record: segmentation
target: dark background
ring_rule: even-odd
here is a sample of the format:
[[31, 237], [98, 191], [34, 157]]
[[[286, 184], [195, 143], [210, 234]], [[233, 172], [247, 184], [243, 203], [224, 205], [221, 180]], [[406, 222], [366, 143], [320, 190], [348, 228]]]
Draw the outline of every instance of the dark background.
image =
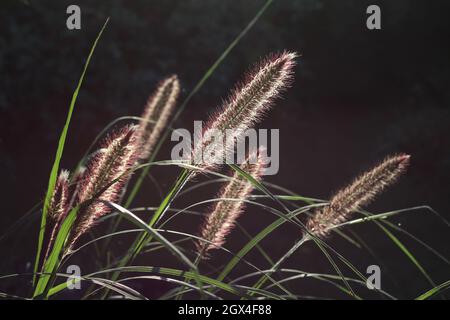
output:
[[[409, 174], [369, 207], [374, 213], [427, 204], [448, 219], [450, 187], [450, 26], [448, 1], [326, 1], [312, 0], [296, 1], [276, 0], [190, 102], [175, 127], [192, 128], [193, 120], [205, 119], [252, 63], [269, 53], [289, 49], [300, 53], [293, 86], [276, 105], [260, 128], [280, 128], [280, 173], [267, 179], [303, 195], [326, 199], [337, 189], [390, 153], [407, 152], [413, 156]], [[44, 196], [53, 159], [72, 93], [93, 40], [107, 16], [111, 19], [95, 53], [77, 103], [62, 161], [62, 168], [73, 168], [90, 143], [106, 124], [119, 116], [140, 114], [147, 97], [160, 79], [173, 73], [178, 73], [183, 89], [180, 100], [185, 98], [208, 68], [261, 7], [265, 1], [115, 1], [2, 1], [0, 15], [0, 144], [1, 207], [0, 231], [4, 231]], [[367, 225], [353, 228], [385, 263], [383, 288], [403, 298], [413, 298], [431, 286], [401, 251], [376, 227]], [[2, 274], [30, 271], [28, 263], [33, 261], [39, 218], [36, 214], [33, 220], [0, 243]], [[448, 257], [449, 230], [430, 212], [424, 210], [399, 216], [391, 219]], [[399, 235], [438, 284], [448, 279], [450, 273], [447, 265], [407, 238]], [[318, 250], [310, 244], [287, 262], [286, 266], [316, 272], [332, 271]], [[370, 255], [335, 236], [329, 242], [363, 271], [375, 261]], [[286, 227], [262, 245], [275, 257], [287, 250], [299, 235], [297, 229]], [[252, 235], [273, 220], [273, 216], [250, 208], [240, 220]], [[299, 292], [328, 297], [340, 297], [335, 289], [312, 282], [301, 281], [290, 284]], [[77, 31], [66, 30], [66, 7], [70, 4], [80, 5], [82, 12], [82, 29]], [[378, 4], [382, 11], [382, 30], [371, 31], [366, 28], [366, 9], [369, 4]], [[172, 168], [159, 168], [152, 172], [165, 192], [178, 173]], [[135, 204], [156, 206], [160, 198], [149, 181]], [[0, 291], [24, 293], [27, 282], [0, 282]], [[184, 231], [195, 231], [199, 220], [189, 217], [173, 227]], [[166, 287], [150, 282], [143, 288], [149, 296], [157, 296]], [[243, 237], [231, 236], [227, 246], [236, 252], [246, 241]], [[148, 257], [139, 262], [149, 265], [164, 265], [164, 257], [157, 260]], [[157, 159], [169, 159], [171, 144], [167, 143]], [[209, 261], [218, 266], [228, 258], [217, 253], [217, 260]], [[209, 194], [199, 192], [192, 200], [208, 199]], [[265, 266], [258, 254], [248, 258]], [[176, 205], [181, 207], [191, 202], [182, 200]], [[234, 275], [249, 271], [242, 267]], [[85, 256], [81, 265], [89, 265]]]

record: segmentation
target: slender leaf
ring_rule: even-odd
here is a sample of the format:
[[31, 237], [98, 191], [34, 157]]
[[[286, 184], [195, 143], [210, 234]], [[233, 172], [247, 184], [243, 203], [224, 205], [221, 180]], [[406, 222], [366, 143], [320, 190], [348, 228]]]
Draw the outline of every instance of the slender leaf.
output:
[[[77, 98], [91, 59], [98, 43], [108, 23], [109, 19], [108, 17], [97, 36], [92, 46], [88, 55], [82, 72], [74, 92], [70, 103], [66, 121], [59, 139], [58, 146], [54, 162], [51, 171], [47, 190], [44, 202], [40, 227], [36, 257], [34, 267], [34, 272], [37, 273], [41, 254], [48, 212], [48, 208], [56, 183], [60, 163], [63, 153], [65, 143], [71, 119]], [[35, 282], [35, 278], [33, 278], [33, 283]]]

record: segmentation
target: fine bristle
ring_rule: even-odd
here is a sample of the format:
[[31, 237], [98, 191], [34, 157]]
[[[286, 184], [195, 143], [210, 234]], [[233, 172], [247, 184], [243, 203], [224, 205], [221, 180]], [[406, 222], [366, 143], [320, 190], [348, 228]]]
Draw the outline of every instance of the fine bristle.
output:
[[65, 170], [61, 170], [56, 182], [55, 188], [49, 205], [48, 214], [51, 219], [55, 221], [62, 215], [67, 211], [68, 200], [69, 196], [68, 191], [68, 185], [69, 171]]
[[153, 151], [162, 132], [166, 127], [175, 107], [180, 90], [179, 78], [175, 75], [174, 75], [160, 82], [155, 92], [148, 100], [140, 121], [137, 131], [137, 138], [141, 144], [141, 153], [139, 156], [140, 159], [147, 159]]
[[377, 166], [361, 175], [351, 184], [345, 188], [337, 192], [331, 199], [329, 205], [317, 210], [308, 221], [306, 226], [308, 231], [315, 236], [324, 238], [330, 233], [330, 229], [339, 224], [348, 220], [351, 214], [369, 203], [388, 186], [392, 185], [405, 170], [409, 163], [410, 156], [405, 154], [401, 154], [388, 157]]
[[[211, 168], [224, 161], [223, 160], [230, 151], [225, 143], [216, 143], [217, 132], [224, 137], [224, 140], [230, 141], [239, 140], [247, 129], [252, 128], [262, 117], [271, 106], [277, 96], [290, 85], [295, 64], [296, 53], [288, 52], [283, 53], [272, 55], [263, 60], [250, 72], [246, 76], [244, 81], [235, 88], [219, 109], [210, 119], [207, 123], [206, 127], [194, 148], [192, 155], [192, 160], [195, 164], [207, 168]], [[214, 155], [206, 159], [202, 156], [206, 153]]]
[[47, 224], [50, 231], [50, 234], [48, 238], [48, 242], [46, 247], [46, 251], [44, 255], [44, 260], [46, 259], [52, 247], [56, 237], [60, 225], [66, 216], [68, 212], [70, 207], [69, 190], [69, 177], [70, 173], [66, 170], [62, 170], [59, 175], [57, 179], [54, 191], [49, 205], [48, 212], [48, 220]]
[[80, 189], [83, 184], [83, 179], [85, 171], [86, 173], [87, 168], [84, 166], [80, 166], [72, 176], [71, 181], [69, 187], [69, 192], [71, 195], [70, 207], [72, 207], [74, 202], [77, 198], [78, 193]]
[[247, 73], [243, 82], [237, 85], [228, 98], [217, 113], [211, 117], [209, 127], [222, 130], [232, 128], [238, 128], [242, 126], [250, 127], [259, 120], [270, 107], [277, 96], [291, 84], [295, 63], [296, 53], [284, 52], [283, 53], [270, 55], [257, 64], [252, 70]]
[[[204, 222], [200, 230], [200, 236], [207, 241], [200, 240], [196, 243], [197, 251], [200, 258], [206, 258], [210, 250], [220, 248], [224, 243], [227, 235], [233, 230], [236, 219], [242, 214], [244, 206], [244, 200], [249, 196], [253, 189], [252, 183], [235, 171], [231, 180], [226, 184], [222, 188], [218, 195], [218, 198], [227, 199], [237, 199], [235, 200], [222, 200], [216, 203], [209, 214], [205, 218]], [[240, 167], [245, 172], [254, 178], [255, 180], [260, 181], [262, 175], [265, 167], [265, 161], [263, 160], [260, 152], [255, 163], [252, 163], [250, 155]]]
[[75, 205], [81, 205], [81, 207], [74, 225], [74, 229], [69, 236], [68, 244], [68, 249], [72, 248], [77, 239], [94, 225], [98, 219], [111, 211], [111, 209], [103, 203], [94, 200], [102, 200], [114, 202], [118, 200], [124, 186], [131, 175], [131, 170], [136, 163], [139, 153], [139, 144], [136, 138], [136, 126], [125, 126], [109, 135], [101, 145], [100, 151], [95, 154], [88, 163], [87, 168], [80, 179], [78, 189]]

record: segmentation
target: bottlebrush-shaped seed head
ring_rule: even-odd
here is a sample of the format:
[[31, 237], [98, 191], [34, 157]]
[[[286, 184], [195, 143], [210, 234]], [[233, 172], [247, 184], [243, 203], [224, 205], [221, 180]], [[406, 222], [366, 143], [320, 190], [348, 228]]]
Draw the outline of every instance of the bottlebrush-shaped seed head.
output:
[[[243, 212], [244, 204], [243, 200], [247, 199], [253, 189], [253, 185], [246, 178], [235, 172], [231, 180], [226, 184], [222, 188], [218, 195], [218, 198], [231, 199], [237, 200], [221, 200], [214, 205], [210, 213], [206, 216], [200, 231], [200, 236], [207, 241], [199, 240], [196, 244], [198, 254], [201, 258], [205, 258], [210, 250], [218, 248], [224, 244], [226, 237], [232, 230], [236, 220]], [[260, 153], [258, 156], [254, 154], [245, 161], [240, 167], [245, 172], [252, 176], [255, 180], [260, 181], [265, 168], [265, 163]]]
[[71, 184], [72, 186], [76, 186], [81, 180], [82, 179], [85, 172], [87, 168], [83, 165], [79, 167], [78, 168], [74, 174], [72, 175], [71, 180]]
[[[214, 167], [217, 163], [222, 163], [227, 152], [232, 152], [229, 145], [222, 140], [219, 144], [216, 138], [218, 134], [223, 136], [225, 140], [233, 141], [237, 140], [239, 141], [245, 130], [252, 127], [255, 123], [259, 121], [264, 114], [270, 107], [277, 96], [291, 84], [294, 64], [297, 53], [287, 52], [282, 52], [284, 53], [272, 55], [263, 60], [252, 71], [248, 73], [244, 81], [235, 88], [216, 113], [211, 117], [203, 131], [202, 136], [197, 139], [198, 143], [194, 148], [192, 156], [194, 163], [206, 167]], [[214, 155], [205, 161], [203, 156], [205, 153]]]
[[84, 174], [87, 169], [85, 166], [80, 166], [71, 177], [69, 187], [69, 193], [71, 196], [70, 207], [72, 207], [74, 202], [77, 198], [78, 192], [80, 189], [83, 180]]
[[46, 251], [44, 255], [44, 260], [47, 258], [50, 251], [56, 238], [57, 233], [60, 225], [66, 216], [68, 212], [70, 207], [69, 188], [69, 171], [65, 170], [62, 170], [59, 175], [56, 182], [52, 197], [49, 204], [48, 211], [48, 215], [49, 219], [47, 225], [49, 229], [49, 235], [47, 243], [47, 247]]
[[62, 170], [59, 175], [56, 182], [52, 197], [50, 201], [48, 210], [48, 214], [51, 220], [54, 221], [58, 220], [58, 218], [66, 213], [68, 209], [69, 197], [69, 171], [65, 170]]
[[325, 238], [330, 232], [330, 228], [335, 226], [348, 220], [351, 214], [370, 202], [389, 185], [392, 185], [405, 170], [409, 163], [410, 156], [405, 154], [401, 154], [388, 157], [376, 167], [355, 179], [353, 183], [336, 193], [331, 199], [329, 205], [317, 210], [308, 221], [306, 226], [308, 231], [315, 236]]
[[68, 249], [72, 248], [77, 239], [94, 225], [98, 219], [111, 211], [109, 207], [103, 203], [95, 200], [100, 200], [116, 202], [120, 196], [123, 188], [131, 175], [131, 170], [136, 163], [139, 152], [139, 143], [136, 136], [136, 126], [125, 126], [109, 135], [102, 144], [98, 152], [91, 158], [83, 175], [80, 180], [75, 205], [81, 205], [77, 218], [74, 224], [74, 228], [69, 237], [68, 244]]
[[140, 159], [148, 159], [158, 141], [159, 138], [164, 128], [166, 127], [170, 117], [173, 112], [179, 94], [180, 88], [179, 80], [176, 75], [174, 75], [164, 80], [159, 84], [155, 93], [148, 100], [137, 131], [138, 141], [139, 139], [142, 145]]

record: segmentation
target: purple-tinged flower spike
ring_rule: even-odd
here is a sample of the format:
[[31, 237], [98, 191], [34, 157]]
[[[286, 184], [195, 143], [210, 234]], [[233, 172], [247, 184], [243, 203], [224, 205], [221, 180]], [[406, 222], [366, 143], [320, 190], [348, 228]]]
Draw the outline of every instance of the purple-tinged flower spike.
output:
[[[253, 184], [237, 172], [235, 172], [231, 180], [226, 184], [222, 188], [218, 195], [218, 198], [227, 199], [237, 199], [235, 200], [221, 200], [214, 205], [211, 212], [206, 216], [200, 231], [200, 236], [207, 241], [200, 240], [196, 243], [197, 251], [200, 258], [206, 258], [210, 250], [219, 248], [224, 244], [226, 237], [232, 230], [235, 224], [236, 219], [240, 216], [243, 211], [245, 203], [241, 200], [246, 200], [253, 190]], [[254, 153], [248, 157], [240, 167], [243, 171], [252, 176], [256, 181], [260, 181], [265, 168], [265, 163], [260, 151], [259, 156]]]
[[69, 187], [70, 201], [70, 205], [71, 209], [73, 207], [73, 203], [76, 201], [78, 193], [81, 187], [84, 176], [84, 174], [87, 169], [85, 166], [80, 166], [72, 176], [70, 180]]
[[376, 167], [355, 179], [353, 183], [336, 193], [330, 201], [329, 205], [317, 210], [308, 221], [306, 226], [308, 231], [312, 234], [318, 237], [324, 238], [329, 235], [331, 228], [348, 220], [351, 214], [369, 203], [387, 187], [393, 184], [406, 169], [409, 163], [410, 156], [405, 154], [401, 154], [388, 157]]
[[[288, 52], [269, 56], [257, 65], [254, 70], [248, 73], [244, 81], [235, 88], [229, 97], [209, 120], [202, 136], [197, 139], [198, 143], [194, 146], [192, 162], [206, 168], [213, 168], [217, 163], [222, 163], [228, 152], [232, 152], [231, 147], [226, 141], [240, 141], [245, 130], [250, 128], [261, 119], [264, 114], [270, 107], [277, 96], [291, 84], [295, 63], [296, 53]], [[205, 154], [211, 155], [207, 159], [203, 159]]]
[[70, 206], [69, 189], [69, 171], [65, 170], [62, 170], [59, 175], [56, 182], [52, 197], [49, 204], [48, 213], [49, 218], [48, 223], [49, 231], [51, 229], [46, 251], [44, 257], [44, 262], [47, 257], [52, 247], [54, 242], [61, 223], [67, 214]]
[[137, 131], [138, 138], [142, 144], [140, 159], [148, 159], [158, 141], [163, 130], [167, 125], [169, 119], [173, 112], [180, 90], [180, 85], [176, 74], [160, 82], [155, 92], [148, 100]]
[[74, 224], [74, 228], [69, 236], [67, 250], [72, 249], [74, 244], [78, 238], [90, 229], [96, 222], [100, 218], [112, 210], [105, 204], [95, 200], [100, 200], [114, 202], [118, 200], [124, 186], [131, 175], [131, 169], [135, 166], [139, 153], [139, 143], [136, 137], [136, 126], [124, 126], [107, 137], [96, 154], [91, 158], [83, 175], [80, 180], [75, 205], [81, 205], [81, 206]]
[[69, 192], [68, 194], [69, 178], [69, 171], [65, 170], [62, 170], [59, 175], [56, 182], [54, 191], [49, 205], [48, 212], [49, 218], [54, 221], [58, 220], [58, 218], [66, 212], [68, 208]]

